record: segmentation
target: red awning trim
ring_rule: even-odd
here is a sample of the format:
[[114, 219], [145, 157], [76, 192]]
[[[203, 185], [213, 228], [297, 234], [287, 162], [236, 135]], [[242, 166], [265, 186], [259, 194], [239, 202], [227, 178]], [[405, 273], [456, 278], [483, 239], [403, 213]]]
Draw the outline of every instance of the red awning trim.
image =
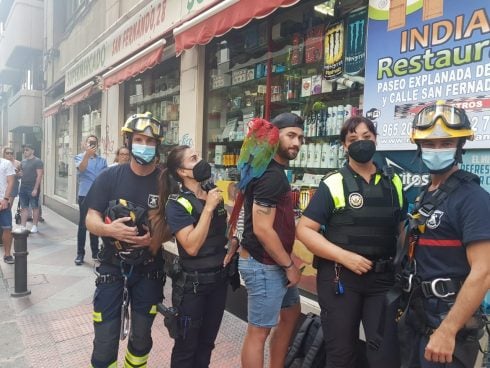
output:
[[[260, 19], [268, 16], [280, 7], [288, 7], [294, 5], [301, 0], [240, 0], [230, 5], [223, 10], [218, 12], [214, 11], [219, 5], [210, 9], [193, 19], [174, 29], [174, 35], [177, 55], [180, 55], [184, 50], [189, 49], [196, 45], [204, 45], [210, 42], [214, 37], [218, 37], [224, 35], [232, 29], [238, 29], [243, 27], [254, 19]], [[226, 0], [219, 4], [225, 4]]]
[[59, 112], [62, 106], [62, 100], [60, 99], [55, 102], [47, 107], [43, 110], [43, 116], [46, 118], [51, 116]]
[[65, 96], [62, 100], [63, 100], [63, 105], [64, 107], [68, 107], [76, 104], [84, 100], [88, 97], [90, 96], [93, 91], [93, 87], [95, 83], [96, 82], [92, 81], [88, 83], [87, 83], [73, 92], [70, 93], [66, 95]]
[[156, 65], [160, 62], [163, 52], [165, 43], [165, 39], [161, 39], [119, 65], [102, 75], [103, 83], [103, 89], [109, 89], [112, 85], [119, 84], [135, 76]]

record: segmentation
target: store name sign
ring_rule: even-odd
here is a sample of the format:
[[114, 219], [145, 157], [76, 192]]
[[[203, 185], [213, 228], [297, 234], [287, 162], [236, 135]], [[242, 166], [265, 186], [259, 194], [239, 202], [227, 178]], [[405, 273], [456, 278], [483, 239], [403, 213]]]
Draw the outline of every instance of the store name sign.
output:
[[[190, 12], [194, 13], [217, 0], [152, 0], [125, 22], [118, 27], [88, 52], [84, 50], [82, 57], [67, 69], [65, 77], [65, 91], [69, 91], [127, 57], [139, 49], [157, 39], [170, 30], [184, 18], [189, 18]], [[197, 3], [190, 8], [188, 3]]]

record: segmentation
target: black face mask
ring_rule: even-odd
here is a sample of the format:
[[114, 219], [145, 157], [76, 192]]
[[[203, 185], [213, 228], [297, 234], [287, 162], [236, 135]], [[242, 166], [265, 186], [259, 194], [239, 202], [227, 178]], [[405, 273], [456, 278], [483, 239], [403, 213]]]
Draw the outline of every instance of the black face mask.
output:
[[209, 163], [204, 160], [201, 160], [194, 166], [192, 170], [194, 179], [199, 182], [203, 182], [207, 180], [211, 177], [211, 167]]
[[354, 160], [359, 163], [365, 163], [371, 160], [373, 156], [376, 151], [376, 147], [375, 143], [371, 140], [359, 140], [352, 143], [348, 148], [348, 153], [350, 157]]

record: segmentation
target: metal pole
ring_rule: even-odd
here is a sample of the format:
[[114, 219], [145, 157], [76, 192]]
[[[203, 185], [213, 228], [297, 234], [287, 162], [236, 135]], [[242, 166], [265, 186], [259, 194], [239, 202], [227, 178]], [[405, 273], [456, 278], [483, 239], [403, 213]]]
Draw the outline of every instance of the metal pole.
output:
[[13, 230], [12, 233], [14, 240], [15, 273], [14, 271], [15, 279], [15, 291], [10, 295], [13, 297], [18, 297], [25, 296], [31, 294], [31, 291], [27, 289], [27, 254], [28, 256], [27, 247], [27, 238], [29, 234], [29, 230], [18, 231], [20, 230]]

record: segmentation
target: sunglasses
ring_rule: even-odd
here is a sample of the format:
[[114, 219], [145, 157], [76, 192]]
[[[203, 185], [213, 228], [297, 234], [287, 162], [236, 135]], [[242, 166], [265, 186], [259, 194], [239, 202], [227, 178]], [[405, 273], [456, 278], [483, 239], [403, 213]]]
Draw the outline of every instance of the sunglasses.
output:
[[5, 153], [6, 155], [10, 155], [14, 153], [10, 151], [6, 151]]

